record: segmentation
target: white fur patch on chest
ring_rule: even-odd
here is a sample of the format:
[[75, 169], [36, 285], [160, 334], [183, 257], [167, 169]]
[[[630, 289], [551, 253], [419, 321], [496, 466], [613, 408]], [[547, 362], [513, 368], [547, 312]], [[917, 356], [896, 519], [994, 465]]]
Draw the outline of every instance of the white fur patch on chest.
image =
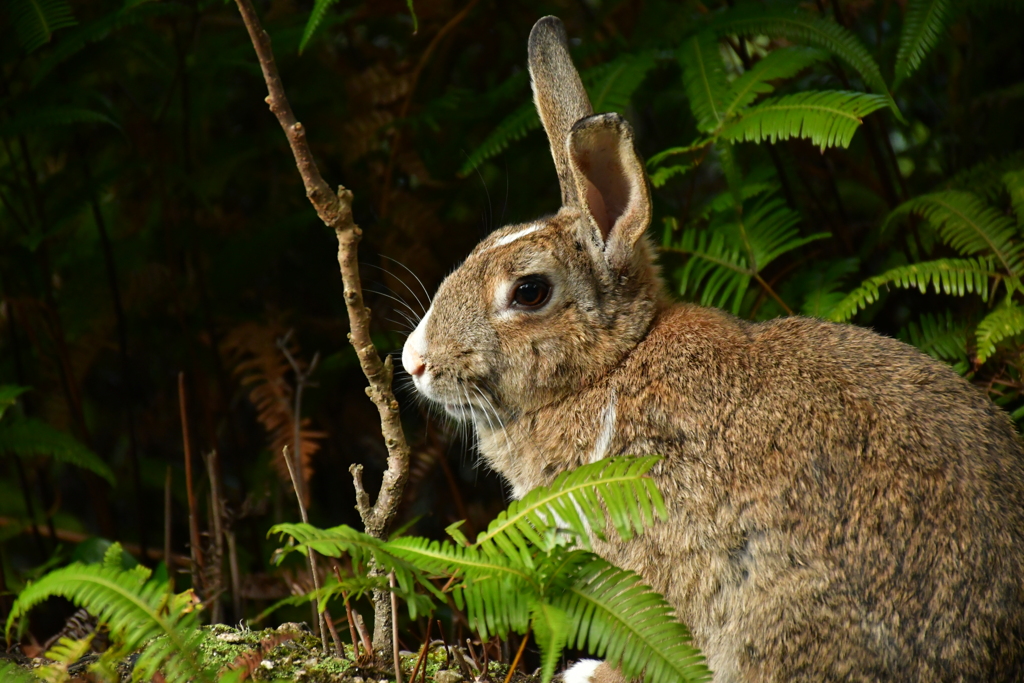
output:
[[610, 399], [602, 414], [600, 431], [589, 458], [589, 463], [594, 463], [605, 458], [609, 455], [609, 449], [614, 438], [616, 421], [617, 397], [616, 391], [612, 389]]

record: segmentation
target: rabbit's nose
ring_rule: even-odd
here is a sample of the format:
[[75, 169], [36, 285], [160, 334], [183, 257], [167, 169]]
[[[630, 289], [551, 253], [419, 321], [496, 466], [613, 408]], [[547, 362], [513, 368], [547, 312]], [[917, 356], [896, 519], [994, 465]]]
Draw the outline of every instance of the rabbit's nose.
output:
[[402, 360], [403, 368], [412, 376], [417, 377], [423, 374], [425, 370], [425, 365], [419, 353], [407, 343], [403, 349]]

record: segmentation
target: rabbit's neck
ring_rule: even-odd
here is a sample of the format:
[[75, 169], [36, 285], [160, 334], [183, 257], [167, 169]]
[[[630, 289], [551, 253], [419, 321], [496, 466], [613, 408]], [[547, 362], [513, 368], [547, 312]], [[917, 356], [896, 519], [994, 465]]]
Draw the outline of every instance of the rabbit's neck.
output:
[[489, 466], [503, 476], [511, 486], [513, 496], [518, 499], [537, 486], [549, 484], [560, 472], [614, 455], [618, 400], [612, 376], [607, 376], [590, 387], [531, 413], [512, 418], [499, 425], [477, 423], [480, 453]]

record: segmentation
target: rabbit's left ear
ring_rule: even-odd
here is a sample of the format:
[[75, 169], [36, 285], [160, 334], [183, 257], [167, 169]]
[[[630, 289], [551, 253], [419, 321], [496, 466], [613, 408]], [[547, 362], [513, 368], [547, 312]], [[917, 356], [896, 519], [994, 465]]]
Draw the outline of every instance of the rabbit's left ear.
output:
[[591, 116], [578, 121], [571, 129], [567, 143], [571, 167], [580, 201], [580, 208], [589, 219], [595, 237], [599, 240], [609, 264], [614, 268], [622, 267], [631, 257], [633, 248], [648, 226], [651, 218], [651, 202], [644, 169], [634, 147], [632, 130], [629, 124], [617, 114], [610, 113]]

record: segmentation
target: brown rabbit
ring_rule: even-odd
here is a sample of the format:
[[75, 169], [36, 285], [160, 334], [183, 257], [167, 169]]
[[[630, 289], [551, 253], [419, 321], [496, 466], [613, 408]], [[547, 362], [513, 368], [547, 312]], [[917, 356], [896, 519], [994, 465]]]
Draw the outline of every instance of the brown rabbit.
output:
[[[1024, 460], [1015, 430], [1007, 415], [952, 370], [904, 344], [857, 327], [795, 317], [754, 324], [714, 310], [669, 301], [644, 234], [652, 215], [646, 179], [627, 123], [615, 114], [595, 115], [567, 52], [563, 24], [547, 16], [530, 33], [529, 62], [536, 104], [549, 138], [564, 202], [555, 216], [498, 230], [483, 241], [441, 286], [431, 308], [405, 344], [402, 362], [420, 392], [457, 418], [473, 421], [484, 460], [505, 477], [517, 497], [566, 470], [613, 455], [663, 454], [655, 473], [672, 518], [629, 543], [604, 543], [598, 549], [607, 559], [641, 574], [672, 603], [706, 656], [716, 681], [1024, 681]], [[567, 672], [566, 681], [615, 681], [620, 676], [604, 664], [586, 660]]]

